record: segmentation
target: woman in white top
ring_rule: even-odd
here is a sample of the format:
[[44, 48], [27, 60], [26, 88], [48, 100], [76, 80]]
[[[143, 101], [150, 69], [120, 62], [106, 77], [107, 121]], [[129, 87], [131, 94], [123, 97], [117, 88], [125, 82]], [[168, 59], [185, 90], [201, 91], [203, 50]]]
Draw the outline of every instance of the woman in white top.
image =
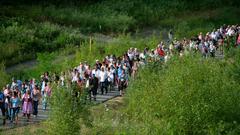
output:
[[114, 78], [113, 69], [112, 71], [110, 67], [109, 66], [107, 73], [107, 86], [110, 86], [110, 91], [113, 90]]

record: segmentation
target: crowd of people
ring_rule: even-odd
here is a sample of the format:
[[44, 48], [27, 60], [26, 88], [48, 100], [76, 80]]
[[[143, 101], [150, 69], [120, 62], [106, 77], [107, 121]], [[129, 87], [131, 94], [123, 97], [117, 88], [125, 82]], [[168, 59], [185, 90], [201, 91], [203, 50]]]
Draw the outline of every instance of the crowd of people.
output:
[[200, 52], [204, 58], [207, 57], [215, 57], [216, 50], [222, 53], [224, 47], [228, 48], [232, 45], [236, 47], [240, 47], [240, 26], [236, 25], [228, 26], [224, 25], [218, 29], [212, 31], [205, 34], [201, 33], [189, 40], [184, 38], [181, 42], [173, 38], [173, 32], [170, 32], [168, 45], [161, 41], [154, 49], [145, 48], [142, 52], [136, 48], [129, 48], [123, 56], [118, 57], [114, 54], [108, 55], [101, 61], [98, 59], [93, 67], [85, 61], [80, 63], [79, 65], [65, 72], [61, 72], [60, 74], [54, 73], [51, 75], [47, 72], [41, 75], [40, 79], [38, 82], [34, 79], [27, 80], [23, 81], [13, 78], [11, 84], [6, 85], [0, 93], [0, 105], [3, 117], [3, 124], [5, 124], [7, 118], [11, 122], [18, 122], [18, 114], [21, 110], [23, 115], [29, 120], [32, 113], [36, 118], [38, 114], [38, 105], [41, 101], [43, 110], [47, 110], [48, 100], [50, 99], [52, 91], [52, 85], [54, 84], [60, 87], [70, 87], [73, 85], [77, 86], [80, 90], [75, 93], [76, 98], [77, 97], [85, 94], [87, 100], [92, 100], [96, 101], [96, 95], [100, 94], [104, 95], [113, 90], [118, 89], [121, 97], [124, 93], [124, 90], [127, 88], [130, 78], [134, 79], [139, 68], [140, 67], [145, 65], [149, 62], [154, 61], [167, 62], [173, 55], [177, 55], [181, 56], [186, 55], [190, 52], [196, 53]]

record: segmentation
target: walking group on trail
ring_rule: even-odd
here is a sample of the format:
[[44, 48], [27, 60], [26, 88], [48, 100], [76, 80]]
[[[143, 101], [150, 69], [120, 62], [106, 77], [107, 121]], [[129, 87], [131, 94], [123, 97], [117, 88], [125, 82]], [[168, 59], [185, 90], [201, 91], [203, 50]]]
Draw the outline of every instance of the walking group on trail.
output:
[[224, 25], [218, 29], [211, 32], [206, 33], [206, 36], [202, 33], [188, 40], [184, 38], [181, 42], [173, 38], [173, 32], [170, 33], [169, 43], [168, 47], [164, 42], [160, 42], [155, 49], [150, 49], [146, 47], [142, 52], [136, 48], [129, 48], [123, 56], [119, 57], [113, 54], [111, 55], [107, 55], [102, 61], [98, 60], [92, 68], [86, 61], [81, 63], [76, 67], [65, 72], [61, 72], [59, 75], [55, 73], [51, 75], [47, 72], [42, 74], [39, 81], [32, 79], [23, 81], [13, 78], [11, 84], [7, 84], [0, 93], [0, 103], [3, 119], [3, 125], [8, 121], [18, 123], [18, 114], [21, 110], [23, 116], [27, 117], [29, 121], [32, 113], [36, 118], [38, 114], [38, 104], [42, 102], [42, 110], [47, 110], [48, 100], [51, 100], [52, 88], [53, 84], [59, 87], [64, 87], [68, 88], [74, 85], [79, 89], [74, 94], [74, 96], [78, 97], [82, 95], [87, 95], [85, 99], [96, 101], [96, 95], [99, 94], [103, 95], [117, 87], [120, 93], [120, 96], [124, 95], [124, 90], [127, 88], [130, 78], [134, 79], [139, 68], [145, 65], [149, 62], [155, 61], [166, 62], [174, 55], [182, 56], [190, 54], [188, 52], [196, 53], [200, 52], [204, 58], [211, 57], [215, 57], [216, 49], [223, 53], [223, 48], [229, 48], [233, 45], [232, 47], [240, 47], [240, 26], [236, 25], [228, 26]]

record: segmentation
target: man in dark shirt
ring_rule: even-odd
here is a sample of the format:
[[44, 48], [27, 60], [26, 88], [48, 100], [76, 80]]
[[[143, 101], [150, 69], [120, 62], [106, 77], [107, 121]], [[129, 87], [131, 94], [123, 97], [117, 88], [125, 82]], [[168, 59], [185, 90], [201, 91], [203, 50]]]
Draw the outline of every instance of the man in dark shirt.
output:
[[93, 74], [93, 77], [90, 82], [91, 88], [92, 94], [93, 92], [94, 101], [96, 101], [97, 89], [98, 89], [99, 81], [97, 77], [96, 78], [95, 74]]
[[4, 95], [1, 91], [0, 94], [0, 107], [2, 112], [3, 120], [3, 124], [4, 126], [6, 122], [5, 115], [5, 101], [4, 103], [5, 97]]

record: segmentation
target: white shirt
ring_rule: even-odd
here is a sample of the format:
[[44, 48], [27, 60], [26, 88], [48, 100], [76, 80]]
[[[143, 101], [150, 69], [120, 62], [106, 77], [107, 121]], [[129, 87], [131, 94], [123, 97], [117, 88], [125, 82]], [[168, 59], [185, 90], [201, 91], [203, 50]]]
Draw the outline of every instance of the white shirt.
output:
[[167, 62], [170, 58], [169, 54], [168, 56], [167, 54], [164, 58], [165, 62]]
[[109, 71], [107, 73], [108, 77], [108, 81], [113, 82], [114, 79], [113, 72]]
[[72, 82], [77, 82], [78, 80], [77, 74], [75, 74], [72, 79]]
[[233, 36], [235, 33], [236, 32], [232, 29], [228, 29], [227, 34], [229, 36]]
[[129, 59], [131, 60], [135, 57], [134, 56], [132, 52], [128, 52]]
[[89, 88], [89, 79], [87, 79], [86, 82], [86, 88]]
[[190, 43], [190, 47], [189, 45], [190, 49], [194, 48], [195, 43], [193, 42], [195, 41], [191, 41]]
[[101, 82], [105, 82], [105, 81], [107, 77], [107, 73], [104, 71], [100, 71], [99, 75], [100, 81]]
[[215, 51], [215, 47], [216, 48], [212, 43], [210, 46], [210, 52], [211, 52]]
[[216, 39], [216, 35], [215, 32], [212, 32], [211, 35], [210, 35], [212, 39]]
[[15, 82], [12, 82], [11, 87], [12, 91], [17, 85]]
[[60, 76], [61, 84], [63, 87], [64, 85], [64, 79], [65, 81], [64, 76]]
[[95, 70], [95, 75], [99, 80], [100, 76], [100, 71], [99, 68], [96, 72]]
[[142, 52], [140, 55], [140, 59], [141, 58], [145, 59], [145, 56]]
[[44, 91], [45, 87], [45, 81], [43, 81], [42, 84], [41, 91]]

